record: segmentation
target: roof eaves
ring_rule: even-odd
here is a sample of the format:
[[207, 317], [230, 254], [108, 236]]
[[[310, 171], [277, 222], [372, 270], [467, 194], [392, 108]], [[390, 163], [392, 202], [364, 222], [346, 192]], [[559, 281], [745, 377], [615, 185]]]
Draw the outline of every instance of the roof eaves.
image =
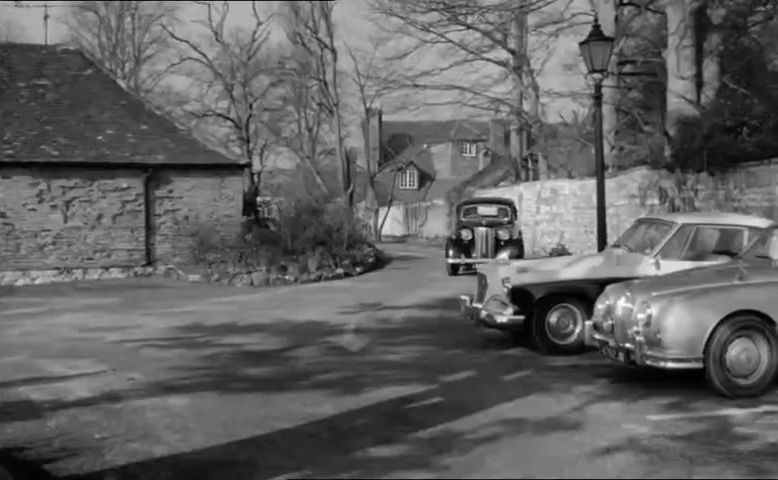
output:
[[162, 119], [168, 122], [175, 127], [179, 135], [185, 136], [187, 140], [197, 144], [204, 149], [233, 161], [237, 164], [246, 165], [251, 163], [244, 159], [236, 158], [221, 151], [203, 141], [192, 133], [189, 128], [181, 125], [177, 120], [166, 113], [127, 88], [124, 82], [103, 67], [104, 66], [85, 49], [70, 45], [63, 44], [57, 46], [57, 51], [69, 51], [79, 53], [91, 62], [95, 68], [112, 80], [130, 97], [139, 103], [143, 108]]

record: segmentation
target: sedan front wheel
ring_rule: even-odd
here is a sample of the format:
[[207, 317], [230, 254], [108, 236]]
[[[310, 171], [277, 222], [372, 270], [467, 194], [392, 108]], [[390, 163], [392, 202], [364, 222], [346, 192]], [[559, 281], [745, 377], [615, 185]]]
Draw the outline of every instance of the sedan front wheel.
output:
[[536, 345], [543, 353], [560, 354], [576, 354], [585, 351], [584, 336], [584, 322], [588, 318], [586, 305], [576, 298], [556, 297], [542, 302], [536, 310], [532, 323], [533, 337]]
[[759, 318], [749, 315], [739, 315], [723, 321], [713, 332], [705, 354], [705, 375], [710, 386], [723, 396], [734, 398], [756, 397], [765, 393], [772, 385], [778, 371], [778, 337], [775, 326]]

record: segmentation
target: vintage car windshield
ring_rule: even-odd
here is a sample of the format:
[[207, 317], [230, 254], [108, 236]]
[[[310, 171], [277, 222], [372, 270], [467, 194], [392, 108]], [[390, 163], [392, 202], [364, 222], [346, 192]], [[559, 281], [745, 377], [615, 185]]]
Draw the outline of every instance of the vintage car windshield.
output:
[[612, 244], [612, 248], [623, 248], [631, 252], [645, 253], [649, 253], [667, 237], [674, 230], [676, 223], [657, 219], [639, 219]]
[[510, 208], [504, 205], [494, 204], [485, 204], [480, 204], [468, 205], [462, 208], [461, 219], [466, 220], [473, 220], [481, 218], [485, 218], [497, 220], [511, 220], [511, 212]]
[[765, 231], [741, 256], [741, 258], [752, 259], [763, 259], [778, 260], [778, 228], [774, 227]]

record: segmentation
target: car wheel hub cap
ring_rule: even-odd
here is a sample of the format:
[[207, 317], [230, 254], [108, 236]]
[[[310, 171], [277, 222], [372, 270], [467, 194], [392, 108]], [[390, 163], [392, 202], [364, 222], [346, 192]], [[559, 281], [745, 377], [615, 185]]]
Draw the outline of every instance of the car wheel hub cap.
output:
[[735, 377], [748, 377], [754, 374], [758, 369], [761, 363], [761, 354], [759, 346], [753, 339], [746, 337], [741, 337], [736, 339], [729, 345], [726, 355], [726, 362], [727, 368]]
[[548, 313], [546, 323], [546, 330], [549, 337], [555, 342], [559, 344], [568, 344], [575, 341], [583, 326], [583, 320], [580, 314], [576, 308], [570, 305], [564, 304], [555, 307]]

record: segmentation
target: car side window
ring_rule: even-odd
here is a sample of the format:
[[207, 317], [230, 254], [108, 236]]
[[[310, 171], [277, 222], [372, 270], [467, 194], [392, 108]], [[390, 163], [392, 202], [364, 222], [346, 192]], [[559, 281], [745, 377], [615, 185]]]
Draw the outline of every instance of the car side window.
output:
[[723, 255], [734, 256], [743, 250], [745, 241], [745, 230], [740, 228], [709, 226], [698, 226], [695, 230], [690, 241], [687, 249], [681, 260], [692, 261], [703, 261], [708, 257], [712, 255]]
[[658, 254], [658, 258], [666, 260], [682, 260], [690, 237], [696, 227], [689, 225], [682, 225], [676, 232], [664, 245]]
[[746, 244], [744, 248], [753, 243], [760, 238], [761, 235], [763, 231], [763, 229], [753, 227], [749, 227], [748, 230], [748, 237], [746, 240]]

